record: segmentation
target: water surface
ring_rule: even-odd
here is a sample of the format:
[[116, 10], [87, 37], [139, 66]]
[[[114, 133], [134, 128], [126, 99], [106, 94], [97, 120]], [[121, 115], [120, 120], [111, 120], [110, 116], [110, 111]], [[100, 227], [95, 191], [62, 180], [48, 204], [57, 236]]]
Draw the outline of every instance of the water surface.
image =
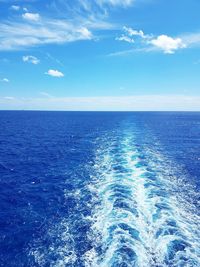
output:
[[50, 112], [0, 111], [0, 266], [15, 267], [29, 266], [36, 267], [86, 266], [99, 267], [126, 267], [130, 266], [145, 267], [186, 267], [200, 266], [200, 216], [199, 212], [200, 164], [200, 113], [148, 112]]

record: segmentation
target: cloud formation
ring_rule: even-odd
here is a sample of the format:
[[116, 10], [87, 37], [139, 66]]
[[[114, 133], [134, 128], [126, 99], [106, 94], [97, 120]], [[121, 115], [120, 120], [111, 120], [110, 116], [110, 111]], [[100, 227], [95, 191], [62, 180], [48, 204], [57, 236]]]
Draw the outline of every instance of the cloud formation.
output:
[[27, 12], [23, 14], [22, 15], [23, 19], [30, 21], [36, 22], [40, 20], [40, 15], [37, 13], [31, 13]]
[[[80, 24], [75, 22], [71, 22], [64, 20], [42, 19], [37, 23], [29, 23], [25, 24], [20, 22], [6, 22], [0, 24], [0, 33], [1, 31], [0, 40], [0, 50], [17, 50], [22, 49], [28, 47], [41, 45], [46, 44], [61, 44], [69, 42], [72, 42], [80, 40], [90, 40], [94, 37], [91, 32], [84, 23]], [[100, 27], [102, 26], [96, 25], [94, 27]], [[85, 22], [85, 24], [89, 24], [89, 22]], [[92, 25], [89, 26], [92, 27]]]
[[161, 50], [165, 53], [168, 54], [172, 54], [177, 50], [182, 48], [186, 48], [186, 44], [184, 43], [183, 42], [181, 38], [173, 38], [169, 36], [165, 35], [161, 35], [156, 38], [150, 41], [149, 43]]
[[47, 5], [45, 4], [48, 10], [44, 13], [49, 17], [45, 17], [37, 12], [31, 12], [27, 10], [27, 8], [17, 5], [12, 5], [15, 10], [19, 9], [24, 13], [16, 17], [17, 16], [10, 17], [6, 20], [2, 20], [0, 26], [0, 51], [5, 50], [22, 50], [30, 47], [51, 44], [62, 44], [82, 40], [87, 40], [98, 39], [91, 33], [101, 30], [106, 30], [112, 28], [112, 23], [107, 22], [109, 9], [115, 6], [122, 7], [131, 5], [134, 1], [132, 0], [96, 0], [92, 1], [88, 0], [77, 0], [71, 1], [60, 0], [58, 1], [52, 1]]
[[136, 36], [138, 36], [144, 39], [149, 38], [151, 37], [149, 35], [145, 35], [143, 31], [141, 30], [136, 30], [129, 27], [124, 26], [123, 29], [126, 34], [131, 37]]
[[22, 59], [24, 62], [32, 63], [32, 64], [36, 65], [40, 63], [40, 61], [37, 57], [29, 55], [27, 56], [23, 56]]
[[[124, 41], [130, 43], [135, 43], [135, 38], [137, 37], [139, 38], [137, 44], [139, 45], [139, 49], [137, 46], [137, 50], [149, 52], [150, 51], [160, 50], [164, 52], [166, 54], [172, 54], [176, 52], [174, 51], [187, 47], [187, 44], [180, 37], [174, 38], [167, 35], [161, 34], [163, 35], [156, 36], [144, 34], [145, 33], [141, 30], [136, 30], [129, 27], [123, 27], [124, 34], [123, 34], [119, 37], [115, 39], [119, 41]], [[110, 55], [121, 55], [129, 53], [135, 51], [132, 49], [127, 51], [121, 51]]]
[[58, 97], [52, 96], [47, 93], [42, 93], [42, 96], [37, 98], [4, 97], [0, 97], [0, 109], [11, 108], [9, 109], [38, 110], [62, 110], [75, 111], [79, 110], [86, 111], [173, 111], [200, 111], [200, 96], [176, 95], [146, 95], [124, 96], [90, 97]]
[[145, 35], [143, 31], [141, 30], [136, 30], [129, 27], [124, 26], [123, 28], [123, 32], [124, 32], [121, 36], [116, 38], [116, 40], [120, 41], [124, 41], [130, 43], [135, 43], [135, 38], [139, 38], [137, 37], [144, 39], [149, 39], [152, 37], [149, 35]]
[[44, 73], [50, 76], [59, 78], [64, 77], [64, 74], [61, 72], [57, 70], [49, 69], [51, 70], [49, 70], [46, 72]]
[[117, 6], [121, 6], [126, 7], [131, 5], [136, 1], [134, 0], [96, 0], [97, 3], [101, 5], [105, 5], [108, 4], [106, 5]]
[[[57, 1], [52, 1], [47, 7], [57, 14], [55, 17], [62, 17], [62, 19], [53, 19], [51, 11], [49, 13], [49, 17], [44, 17], [37, 12], [32, 13], [22, 6], [16, 5], [10, 6], [15, 10], [20, 10], [24, 12], [19, 18], [13, 17], [1, 22], [0, 27], [0, 50], [18, 50], [25, 49], [29, 47], [51, 44], [62, 44], [82, 40], [88, 40], [97, 39], [99, 33], [95, 33], [100, 30], [109, 30], [113, 27], [116, 30], [119, 26], [109, 23], [109, 13], [112, 8], [132, 6], [136, 0], [96, 0], [92, 1], [88, 0], [74, 0], [73, 2], [62, 0]], [[115, 39], [121, 41], [133, 44], [136, 49], [140, 49], [144, 51], [154, 51], [159, 50], [167, 54], [172, 54], [180, 49], [192, 46], [193, 45], [200, 45], [200, 38], [198, 33], [193, 35], [191, 33], [190, 37], [172, 36], [166, 34], [156, 35], [151, 35], [144, 33], [144, 31], [140, 29], [139, 30], [124, 26], [123, 29], [123, 33]], [[67, 19], [63, 19], [66, 15]]]

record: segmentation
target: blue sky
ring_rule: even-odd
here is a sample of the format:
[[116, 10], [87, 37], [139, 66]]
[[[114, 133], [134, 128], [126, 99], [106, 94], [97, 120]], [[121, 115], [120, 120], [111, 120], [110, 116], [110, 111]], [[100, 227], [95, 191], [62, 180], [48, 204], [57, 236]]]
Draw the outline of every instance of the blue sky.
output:
[[47, 1], [37, 0], [0, 0], [0, 109], [83, 110], [200, 110], [200, 22], [199, 17], [200, 1], [196, 0], [96, 0], [51, 0]]

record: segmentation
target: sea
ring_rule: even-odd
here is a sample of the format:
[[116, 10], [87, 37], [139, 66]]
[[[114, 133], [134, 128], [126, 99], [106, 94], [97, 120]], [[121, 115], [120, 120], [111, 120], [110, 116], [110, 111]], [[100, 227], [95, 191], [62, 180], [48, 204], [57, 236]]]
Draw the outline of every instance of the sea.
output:
[[200, 113], [190, 112], [68, 112], [34, 111], [0, 111], [0, 267], [200, 267]]

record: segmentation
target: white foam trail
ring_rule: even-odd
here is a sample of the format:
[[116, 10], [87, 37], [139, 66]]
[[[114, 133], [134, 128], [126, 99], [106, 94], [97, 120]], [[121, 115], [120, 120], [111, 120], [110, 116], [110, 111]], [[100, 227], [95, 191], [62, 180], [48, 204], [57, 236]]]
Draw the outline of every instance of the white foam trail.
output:
[[[78, 206], [73, 212], [74, 218], [64, 218], [60, 224], [50, 229], [46, 239], [50, 239], [50, 245], [46, 247], [40, 246], [30, 252], [39, 266], [62, 267], [66, 266], [77, 267], [78, 265], [88, 267], [200, 267], [200, 220], [199, 215], [195, 213], [195, 209], [180, 189], [191, 197], [194, 193], [192, 186], [184, 183], [184, 179], [180, 180], [173, 174], [179, 171], [171, 169], [171, 161], [166, 161], [156, 149], [145, 145], [145, 149], [138, 145], [137, 138], [126, 128], [126, 132], [112, 132], [109, 136], [105, 136], [101, 146], [96, 152], [96, 163], [91, 174], [91, 183], [85, 182], [84, 187], [76, 188], [71, 194]], [[80, 218], [80, 223], [90, 221], [92, 225], [85, 242], [91, 242], [91, 249], [81, 254], [77, 242], [74, 237], [79, 234], [73, 226], [74, 219]], [[79, 209], [83, 205], [92, 211], [92, 215], [83, 215]], [[82, 197], [87, 196], [88, 189], [93, 197], [91, 201], [83, 201]], [[69, 190], [65, 190], [66, 198], [70, 197]]]
[[[144, 163], [142, 156], [136, 145], [132, 133], [127, 133], [123, 138], [122, 134], [113, 141], [111, 137], [109, 142], [97, 152], [96, 168], [97, 176], [93, 178], [93, 184], [91, 187], [99, 197], [100, 203], [96, 208], [92, 217], [93, 223], [92, 229], [90, 234], [94, 247], [91, 253], [90, 261], [86, 261], [86, 266], [98, 267], [131, 266], [145, 267], [154, 266], [192, 266], [200, 266], [200, 240], [199, 217], [194, 215], [189, 209], [185, 208], [185, 201], [171, 192], [174, 192], [177, 185], [177, 180], [171, 178], [161, 166], [154, 165], [160, 162], [159, 155], [154, 151], [154, 159], [150, 158]], [[101, 253], [94, 249], [101, 246]]]

